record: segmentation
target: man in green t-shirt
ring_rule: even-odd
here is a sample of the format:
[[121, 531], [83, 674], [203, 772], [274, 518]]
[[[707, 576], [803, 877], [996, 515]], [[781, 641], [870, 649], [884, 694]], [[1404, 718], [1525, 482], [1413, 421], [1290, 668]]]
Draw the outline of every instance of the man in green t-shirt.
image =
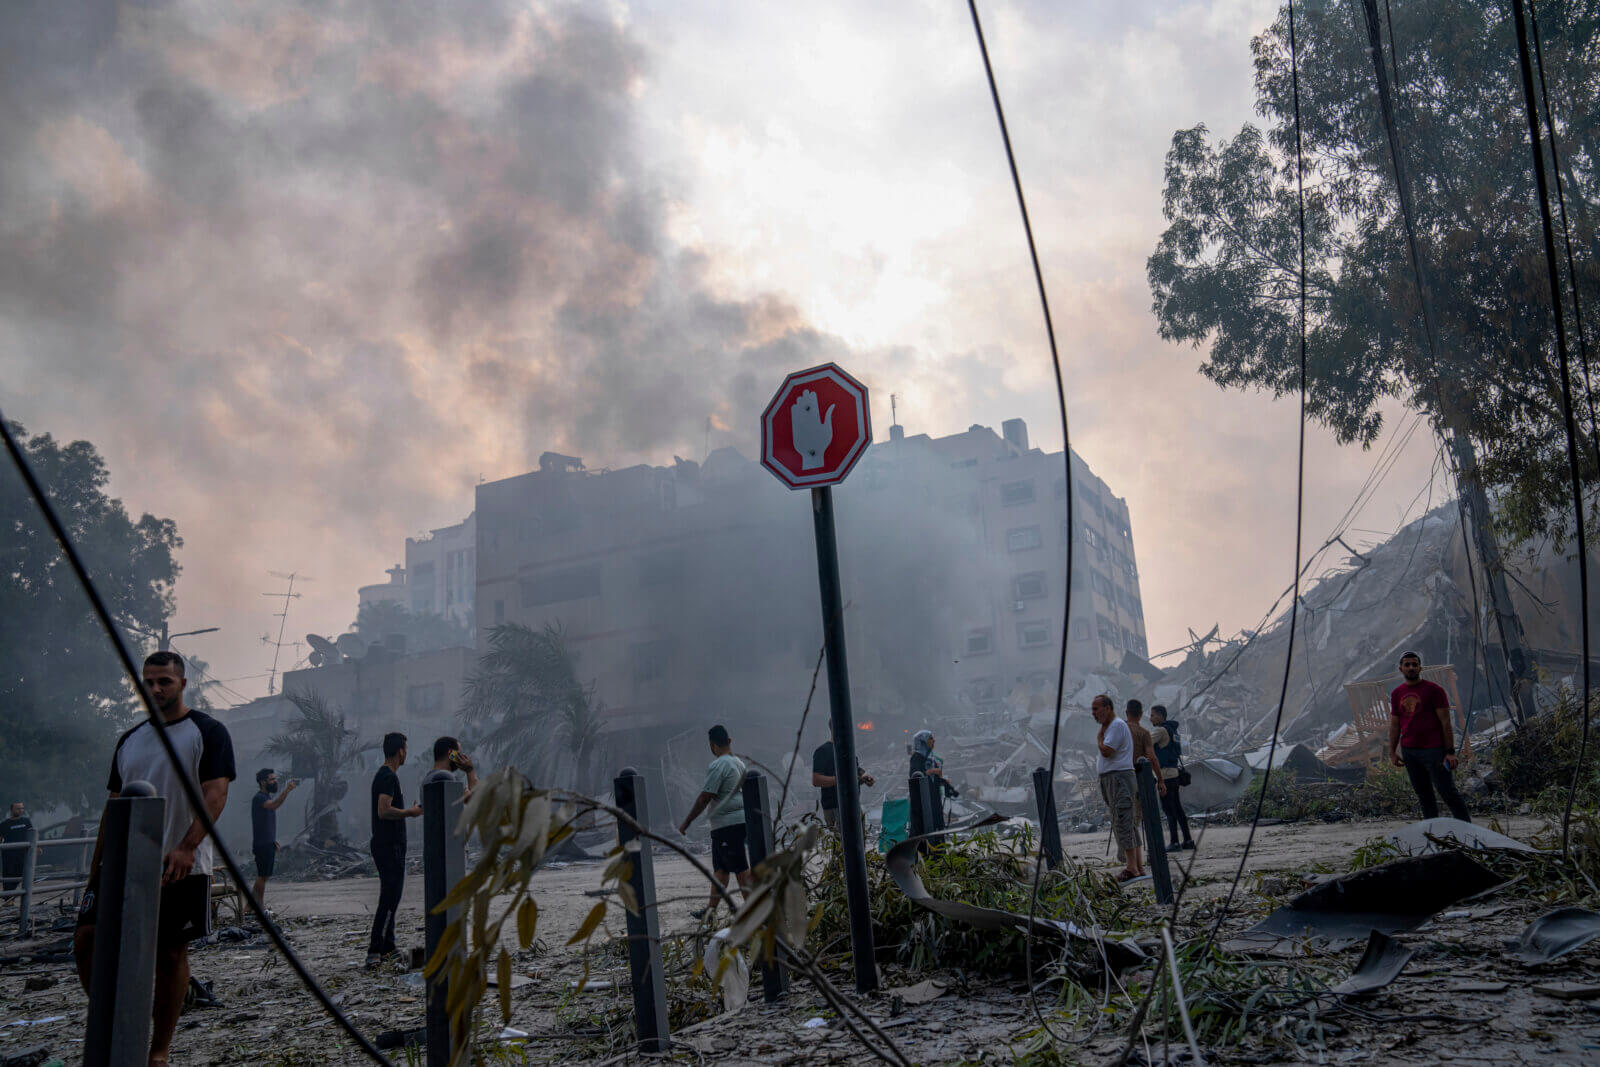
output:
[[[746, 770], [744, 763], [731, 753], [731, 737], [723, 725], [714, 725], [708, 733], [713, 759], [709, 764], [703, 788], [678, 830], [685, 836], [691, 823], [709, 808], [713, 873], [719, 884], [725, 888], [731, 874], [736, 876], [742, 893], [748, 893], [751, 879], [747, 854], [743, 786]], [[691, 913], [698, 920], [715, 909], [721, 896], [712, 890], [708, 906]]]

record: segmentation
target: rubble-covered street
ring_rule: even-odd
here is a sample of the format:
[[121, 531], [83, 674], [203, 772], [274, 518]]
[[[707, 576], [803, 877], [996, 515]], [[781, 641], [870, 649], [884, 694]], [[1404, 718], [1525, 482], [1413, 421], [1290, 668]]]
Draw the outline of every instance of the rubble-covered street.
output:
[[[1214, 1062], [1579, 1062], [1600, 1051], [1600, 945], [1592, 943], [1544, 967], [1526, 967], [1509, 956], [1503, 943], [1550, 906], [1514, 885], [1486, 898], [1447, 912], [1398, 939], [1417, 953], [1394, 983], [1374, 998], [1351, 998], [1337, 1011], [1331, 1000], [1311, 1019], [1266, 1019], [1234, 1047], [1208, 1051]], [[885, 988], [863, 1004], [914, 1062], [1105, 1062], [1123, 1048], [1125, 1030], [1107, 1025], [1090, 1032], [1098, 1011], [1059, 1014], [1046, 984], [1040, 1006], [1057, 1032], [1075, 1035], [1046, 1054], [1035, 1047], [1040, 1028], [1019, 978], [983, 981], [965, 973], [966, 960], [947, 957], [914, 974], [894, 961], [894, 947], [880, 944]], [[629, 1053], [633, 1040], [625, 955], [597, 938], [585, 991], [574, 989], [585, 970], [582, 954], [562, 944], [592, 903], [601, 865], [574, 862], [538, 874], [541, 946], [518, 957], [511, 1027], [530, 1036], [509, 1043], [514, 1062], [600, 1062]], [[722, 1063], [865, 1063], [873, 1060], [802, 981], [776, 1006], [761, 1003], [758, 982], [738, 1014], [713, 1014], [715, 1001], [705, 978], [690, 978], [685, 960], [697, 928], [688, 911], [704, 901], [701, 878], [680, 858], [663, 854], [656, 865], [676, 1040], [698, 1061]], [[192, 954], [194, 975], [209, 985], [222, 1006], [185, 1013], [173, 1048], [176, 1063], [337, 1064], [358, 1062], [357, 1054], [260, 938], [198, 947]], [[376, 879], [274, 884], [270, 901], [294, 947], [355, 1023], [371, 1036], [422, 1026], [420, 975], [392, 965], [371, 973], [360, 968]], [[1320, 875], [1342, 871], [1359, 846], [1401, 824], [1365, 821], [1326, 825], [1282, 825], [1260, 828], [1229, 930], [1240, 930]], [[67, 962], [11, 944], [0, 967], [0, 1059], [40, 1044], [71, 1063], [82, 1036], [85, 1003]], [[1216, 826], [1205, 833], [1185, 907], [1202, 916], [1227, 887], [1247, 830]], [[421, 943], [420, 877], [409, 878], [402, 910], [403, 945]], [[1070, 835], [1064, 843], [1079, 864], [1102, 866], [1103, 835]], [[1147, 882], [1126, 888], [1129, 923], [1157, 918]], [[1303, 962], [1341, 976], [1353, 969], [1361, 951], [1354, 949]], [[1514, 820], [1503, 828], [1524, 838], [1538, 828], [1532, 820]], [[1111, 1004], [1141, 991], [1109, 991]], [[1392, 1024], [1401, 1009], [1412, 1020], [1405, 1028]], [[829, 963], [841, 968], [846, 956], [835, 951]]]

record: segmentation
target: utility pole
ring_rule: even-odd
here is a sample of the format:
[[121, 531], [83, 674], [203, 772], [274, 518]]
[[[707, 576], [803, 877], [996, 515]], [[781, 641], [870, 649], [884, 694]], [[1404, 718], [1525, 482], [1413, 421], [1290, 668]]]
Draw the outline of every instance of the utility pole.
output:
[[272, 576], [286, 580], [287, 586], [283, 592], [262, 592], [263, 596], [283, 600], [283, 610], [273, 614], [281, 620], [276, 641], [263, 634], [262, 642], [274, 646], [274, 657], [269, 673], [268, 696], [276, 693], [275, 682], [281, 648], [285, 645], [283, 638], [291, 600], [301, 598], [302, 594], [294, 592], [295, 581], [312, 581], [312, 577], [292, 572], [288, 573], [269, 571]]

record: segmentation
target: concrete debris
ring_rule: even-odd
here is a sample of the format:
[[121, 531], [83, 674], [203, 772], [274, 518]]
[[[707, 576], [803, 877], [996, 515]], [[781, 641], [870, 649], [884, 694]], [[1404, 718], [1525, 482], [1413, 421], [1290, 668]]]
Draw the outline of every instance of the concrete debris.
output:
[[1600, 936], [1600, 913], [1577, 907], [1563, 907], [1544, 914], [1529, 924], [1518, 939], [1506, 941], [1508, 951], [1526, 965], [1536, 965], [1548, 963], [1579, 948]]

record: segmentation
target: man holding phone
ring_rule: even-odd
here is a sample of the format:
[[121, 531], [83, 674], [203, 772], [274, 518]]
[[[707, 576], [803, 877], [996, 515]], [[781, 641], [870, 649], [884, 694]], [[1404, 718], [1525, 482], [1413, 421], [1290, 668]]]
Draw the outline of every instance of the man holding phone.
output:
[[299, 783], [297, 779], [290, 779], [280, 795], [275, 769], [263, 768], [257, 772], [258, 792], [252, 799], [252, 847], [257, 873], [252, 890], [258, 902], [264, 904], [264, 893], [267, 881], [273, 875], [278, 847], [276, 840], [276, 813]]
[[[210, 933], [210, 877], [213, 867], [213, 847], [200, 818], [193, 811], [181, 784], [180, 773], [197, 783], [213, 825], [224, 809], [230, 782], [236, 777], [232, 741], [225, 727], [213, 717], [185, 705], [183, 695], [186, 684], [184, 660], [174, 652], [159, 651], [148, 656], [143, 665], [143, 683], [180, 761], [175, 768], [150, 718], [122, 735], [115, 748], [108, 782], [109, 798], [118, 798], [126, 782], [147, 781], [165, 801], [162, 878], [156, 938], [157, 949], [151, 1044], [148, 1063], [165, 1065], [189, 981], [188, 942]], [[88, 882], [80, 905], [73, 947], [79, 976], [86, 993], [89, 989], [96, 928], [102, 837], [97, 842]]]
[[450, 736], [442, 736], [435, 741], [433, 747], [434, 760], [430, 773], [423, 778], [425, 782], [433, 777], [432, 772], [442, 771], [450, 774], [465, 773], [465, 789], [461, 798], [463, 802], [469, 799], [477, 786], [478, 780], [472, 760], [462, 751], [458, 740]]

